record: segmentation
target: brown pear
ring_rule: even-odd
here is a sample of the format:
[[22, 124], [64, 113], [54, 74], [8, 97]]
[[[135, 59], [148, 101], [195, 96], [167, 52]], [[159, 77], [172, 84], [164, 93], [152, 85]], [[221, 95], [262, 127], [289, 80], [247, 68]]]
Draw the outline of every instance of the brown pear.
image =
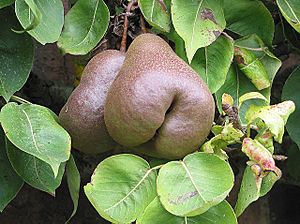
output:
[[206, 84], [192, 68], [176, 55], [171, 48], [164, 40], [157, 36], [152, 34], [144, 34], [137, 37], [132, 43], [127, 51], [125, 60], [121, 68], [108, 93], [104, 113], [105, 121], [109, 134], [115, 141], [124, 146], [133, 148], [139, 152], [148, 155], [161, 158], [172, 159], [179, 159], [192, 152], [196, 151], [205, 140], [209, 133], [214, 119], [215, 105], [214, 100]]
[[116, 144], [109, 135], [106, 129], [104, 121], [104, 106], [108, 90], [120, 69], [125, 57], [124, 54], [116, 50], [108, 50], [98, 54], [92, 58], [85, 68], [79, 86], [73, 91], [68, 100], [62, 109], [59, 115], [59, 120], [62, 126], [68, 131], [71, 136], [73, 147], [83, 152], [91, 154], [96, 154], [113, 149]]

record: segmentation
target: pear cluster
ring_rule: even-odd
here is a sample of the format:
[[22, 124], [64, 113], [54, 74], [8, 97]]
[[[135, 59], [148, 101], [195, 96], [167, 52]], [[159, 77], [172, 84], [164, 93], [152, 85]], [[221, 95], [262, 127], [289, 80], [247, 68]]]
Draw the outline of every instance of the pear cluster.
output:
[[71, 134], [73, 147], [83, 152], [95, 154], [110, 150], [120, 145], [139, 153], [159, 158], [174, 159], [179, 159], [192, 152], [196, 151], [205, 140], [209, 133], [214, 119], [215, 106], [213, 98], [207, 86], [195, 71], [174, 53], [170, 46], [161, 38], [153, 34], [142, 34], [134, 40], [125, 54], [115, 50], [107, 50], [97, 55], [89, 62], [84, 71], [80, 84], [73, 92], [59, 114], [60, 124]]

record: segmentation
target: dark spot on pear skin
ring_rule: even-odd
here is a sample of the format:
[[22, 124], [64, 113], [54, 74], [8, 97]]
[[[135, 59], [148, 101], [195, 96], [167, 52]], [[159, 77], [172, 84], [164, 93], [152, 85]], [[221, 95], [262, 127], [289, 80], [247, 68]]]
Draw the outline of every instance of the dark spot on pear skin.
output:
[[200, 15], [201, 13], [201, 17], [203, 20], [207, 20], [206, 19], [210, 20], [216, 24], [217, 24], [217, 22], [214, 15], [212, 10], [208, 8], [204, 8], [201, 12]]

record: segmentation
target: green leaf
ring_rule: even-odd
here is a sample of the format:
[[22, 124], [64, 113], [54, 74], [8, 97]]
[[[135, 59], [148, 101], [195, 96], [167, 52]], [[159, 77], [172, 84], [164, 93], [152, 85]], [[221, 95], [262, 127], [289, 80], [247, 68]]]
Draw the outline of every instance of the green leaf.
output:
[[243, 36], [254, 34], [258, 35], [263, 41], [265, 43], [271, 47], [275, 28], [273, 19], [268, 9], [264, 6], [263, 2], [256, 0], [224, 0], [224, 10], [225, 18], [227, 23], [226, 28], [231, 31]]
[[263, 178], [261, 187], [260, 192], [260, 197], [262, 197], [266, 195], [272, 188], [276, 181], [280, 179], [279, 178], [274, 172], [270, 172], [267, 176]]
[[245, 125], [248, 123], [247, 118], [247, 113], [251, 113], [252, 108], [256, 108], [265, 106], [269, 105], [269, 101], [265, 96], [258, 92], [248, 92], [239, 97], [238, 104], [239, 102], [238, 109], [239, 113], [243, 115], [244, 116], [240, 116], [240, 119], [243, 125]]
[[72, 213], [68, 220], [65, 222], [68, 223], [76, 213], [78, 206], [79, 195], [80, 187], [80, 174], [78, 170], [74, 159], [72, 155], [71, 154], [70, 159], [67, 163], [66, 169], [67, 181], [69, 190], [73, 203], [74, 208]]
[[[226, 93], [232, 96], [236, 104], [239, 105], [239, 98], [243, 95], [250, 92], [258, 92], [264, 96], [268, 101], [268, 104], [270, 100], [271, 87], [258, 91], [257, 89], [245, 75], [238, 69], [237, 65], [234, 64], [229, 70], [226, 80], [224, 84], [215, 94], [217, 102], [217, 106], [220, 112], [222, 112], [222, 103], [222, 94]], [[270, 82], [272, 83], [275, 76], [281, 65], [281, 61], [277, 58], [267, 49], [259, 38], [255, 34], [247, 37], [237, 40], [235, 44], [237, 47], [249, 50], [259, 58], [268, 73]], [[245, 111], [240, 111], [239, 115], [243, 125], [245, 125]], [[256, 102], [262, 100], [260, 99], [256, 100], [253, 100], [250, 102], [261, 106], [261, 102]]]
[[84, 187], [85, 193], [89, 200], [103, 218], [115, 223], [130, 223], [136, 220], [143, 212], [148, 205], [156, 196], [156, 173], [145, 160], [137, 156], [129, 154], [119, 154], [121, 155], [112, 156], [106, 159], [99, 164], [94, 172], [91, 182]]
[[169, 32], [170, 30], [171, 25], [170, 10], [170, 1], [172, 0], [164, 1], [166, 5], [164, 5], [157, 0], [139, 0], [138, 2], [140, 10], [147, 21], [150, 24], [156, 28], [164, 32]]
[[284, 127], [287, 121], [289, 116], [295, 111], [295, 105], [293, 101], [285, 101], [271, 106], [257, 107], [250, 107], [249, 112], [248, 110], [246, 114], [246, 118], [250, 124], [251, 123], [255, 122], [257, 119], [261, 119], [265, 124], [270, 131], [274, 136], [274, 140], [275, 140], [281, 144], [284, 132]]
[[262, 179], [258, 177], [254, 174], [249, 166], [247, 166], [244, 172], [244, 173], [239, 193], [238, 192], [238, 197], [237, 202], [235, 206], [235, 211], [238, 218], [250, 204], [255, 201], [258, 200], [260, 194], [261, 184]]
[[[258, 92], [249, 92], [239, 97], [239, 103], [238, 107], [240, 111], [243, 104], [247, 104], [245, 103], [250, 101], [248, 100], [258, 99], [262, 100], [264, 102], [268, 102], [268, 100], [265, 96]], [[252, 103], [249, 105], [247, 106], [253, 105]]]
[[216, 40], [223, 30], [224, 30], [226, 22], [224, 17], [222, 1], [220, 0], [198, 0], [192, 1], [176, 0], [172, 0], [171, 9], [172, 22], [177, 33], [184, 39], [186, 48], [187, 55], [189, 62], [191, 62], [195, 53], [199, 48], [204, 47], [209, 45]]
[[192, 217], [181, 217], [173, 215], [165, 210], [161, 204], [157, 196], [149, 205], [146, 209], [142, 216], [137, 220], [137, 224], [184, 224], [182, 223], [189, 224], [216, 224], [214, 223], [223, 224], [236, 224], [237, 220], [234, 213], [232, 207], [225, 201], [224, 201], [217, 205], [211, 208], [206, 212], [198, 216]]
[[8, 156], [11, 163], [13, 167], [16, 172], [26, 183], [35, 188], [48, 193], [55, 196], [55, 190], [60, 186], [65, 169], [65, 163], [62, 163], [59, 168], [58, 174], [56, 178], [54, 176], [51, 167], [45, 162], [33, 156], [22, 151], [17, 148], [10, 142], [6, 139], [6, 147]]
[[211, 153], [215, 153], [217, 155], [221, 158], [227, 160], [228, 158], [227, 153], [223, 150], [230, 144], [242, 143], [240, 139], [244, 136], [244, 133], [240, 130], [234, 128], [232, 123], [227, 124], [227, 122], [224, 127], [220, 126], [215, 126], [212, 128], [213, 132], [217, 129], [222, 128], [221, 132], [217, 134], [212, 138], [201, 146], [201, 150], [205, 152]]
[[269, 77], [264, 66], [259, 58], [258, 58], [250, 51], [244, 48], [241, 48], [235, 47], [234, 53], [237, 64], [240, 69], [250, 80], [257, 89], [260, 90], [270, 87], [270, 82]]
[[7, 102], [14, 93], [22, 88], [28, 78], [33, 64], [34, 50], [33, 44], [32, 40], [30, 36], [26, 34], [21, 35], [16, 33], [11, 30], [13, 28], [18, 28], [19, 24], [11, 8], [5, 8], [0, 11], [0, 74], [0, 95], [4, 97]]
[[300, 33], [300, 2], [297, 0], [276, 0], [278, 6], [281, 12], [284, 17], [288, 22], [296, 31]]
[[[25, 30], [29, 28], [33, 29], [27, 32], [32, 36], [39, 42], [42, 44], [53, 43], [57, 41], [61, 33], [64, 21], [64, 10], [63, 5], [61, 0], [41, 0], [37, 1], [27, 0], [16, 0], [15, 4], [15, 8], [16, 14], [22, 26]], [[40, 18], [40, 22], [32, 26], [33, 20], [37, 17], [41, 17]], [[29, 7], [28, 3], [31, 2], [30, 7]], [[39, 16], [37, 12], [42, 14]]]
[[247, 166], [244, 172], [243, 179], [241, 184], [240, 193], [239, 191], [237, 202], [235, 206], [235, 211], [237, 216], [240, 216], [248, 206], [252, 203], [268, 193], [279, 178], [278, 177], [275, 173], [271, 172], [266, 176], [262, 178], [258, 177], [252, 172], [250, 167], [248, 166]]
[[230, 66], [232, 62], [233, 57], [234, 45], [232, 40], [224, 36], [220, 36], [216, 41], [209, 46], [204, 48], [199, 49], [195, 55], [191, 63], [192, 68], [194, 69], [207, 84], [211, 92], [214, 93], [224, 84]]
[[287, 163], [287, 169], [288, 175], [295, 179], [295, 180], [299, 181], [300, 179], [299, 165], [300, 163], [300, 151], [296, 144], [292, 144], [288, 149], [288, 159], [286, 163]]
[[175, 50], [176, 54], [186, 62], [188, 62], [187, 56], [186, 53], [184, 41], [178, 34], [173, 27], [169, 33], [164, 33], [165, 36], [175, 44]]
[[14, 3], [16, 1], [14, 0], [0, 0], [0, 9], [1, 9], [10, 5]]
[[69, 159], [71, 146], [71, 140], [69, 134], [59, 125], [54, 117], [54, 114], [47, 108], [38, 105], [30, 104], [25, 104], [19, 105], [15, 103], [7, 103], [1, 110], [0, 118], [2, 125], [7, 137], [17, 148], [49, 164], [54, 172], [54, 176], [56, 177], [61, 163], [65, 162]]
[[293, 141], [300, 147], [300, 128], [299, 124], [300, 116], [300, 89], [298, 84], [300, 83], [300, 67], [299, 65], [292, 73], [289, 77], [284, 85], [282, 93], [282, 99], [285, 100], [291, 100], [295, 103], [296, 107], [295, 113], [291, 114], [286, 126], [289, 134]]
[[102, 0], [92, 0], [88, 1], [84, 0], [78, 0], [74, 6], [71, 9], [66, 16], [66, 20], [65, 22], [64, 29], [58, 41], [58, 45], [63, 52], [77, 55], [81, 55], [86, 54], [92, 50], [99, 42], [104, 35], [108, 27], [110, 17], [108, 8]]
[[182, 216], [195, 216], [203, 213], [213, 206], [223, 201], [233, 186], [234, 178], [230, 165], [219, 157], [212, 154], [198, 152], [184, 157], [183, 161], [172, 161], [163, 166], [160, 170], [157, 181], [157, 192], [160, 198], [160, 200], [166, 210], [175, 215]]
[[22, 187], [24, 182], [23, 181], [16, 173], [12, 167], [7, 157], [5, 149], [5, 136], [3, 131], [1, 128], [0, 133], [0, 138], [1, 136], [0, 143], [0, 212], [2, 212], [7, 205], [13, 200], [18, 193], [19, 191]]
[[27, 27], [20, 31], [16, 31], [14, 32], [21, 33], [35, 29], [37, 27], [41, 20], [42, 16], [41, 12], [35, 3], [34, 0], [24, 0], [27, 5], [29, 8], [30, 16], [33, 18], [30, 20], [30, 24]]

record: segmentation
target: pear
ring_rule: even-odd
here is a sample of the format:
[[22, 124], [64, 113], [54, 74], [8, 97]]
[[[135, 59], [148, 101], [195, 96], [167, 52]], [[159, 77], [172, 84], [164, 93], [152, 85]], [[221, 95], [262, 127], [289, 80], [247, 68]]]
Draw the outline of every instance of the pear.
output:
[[116, 142], [124, 146], [135, 149], [138, 152], [154, 157], [170, 159], [179, 159], [192, 152], [196, 151], [205, 140], [209, 133], [213, 122], [215, 110], [215, 105], [214, 100], [206, 84], [192, 68], [176, 55], [168, 44], [161, 38], [153, 34], [142, 34], [134, 40], [127, 51], [125, 60], [107, 95], [104, 111], [105, 124], [110, 135]]
[[69, 133], [71, 137], [73, 147], [83, 152], [91, 154], [95, 154], [110, 150], [114, 148], [116, 144], [109, 135], [106, 129], [104, 119], [104, 106], [108, 90], [120, 69], [125, 57], [125, 55], [119, 51], [115, 50], [107, 50], [98, 54], [92, 58], [85, 68], [82, 75], [81, 81], [77, 88], [72, 93], [64, 106], [60, 112], [59, 116], [59, 120], [61, 124]]

